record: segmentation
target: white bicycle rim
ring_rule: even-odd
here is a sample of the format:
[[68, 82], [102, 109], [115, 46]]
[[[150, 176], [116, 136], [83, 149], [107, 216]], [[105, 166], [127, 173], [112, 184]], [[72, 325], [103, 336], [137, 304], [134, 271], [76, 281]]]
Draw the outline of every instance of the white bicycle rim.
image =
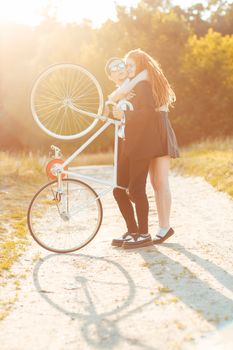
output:
[[72, 105], [82, 111], [89, 112], [97, 115], [101, 115], [103, 108], [103, 95], [102, 90], [96, 78], [86, 69], [79, 65], [64, 63], [66, 64], [57, 64], [50, 67], [40, 74], [35, 83], [32, 89], [31, 96], [31, 109], [34, 120], [43, 131], [50, 136], [63, 140], [70, 140], [82, 137], [92, 130], [99, 120], [71, 108]]
[[96, 235], [101, 225], [103, 212], [101, 202], [96, 193], [90, 186], [83, 182], [75, 179], [65, 179], [63, 182], [63, 191], [62, 200], [57, 202], [56, 199], [57, 181], [49, 182], [37, 192], [30, 203], [28, 211], [27, 219], [29, 230], [33, 238], [44, 248], [50, 251], [61, 253], [67, 253], [80, 249], [89, 243]]

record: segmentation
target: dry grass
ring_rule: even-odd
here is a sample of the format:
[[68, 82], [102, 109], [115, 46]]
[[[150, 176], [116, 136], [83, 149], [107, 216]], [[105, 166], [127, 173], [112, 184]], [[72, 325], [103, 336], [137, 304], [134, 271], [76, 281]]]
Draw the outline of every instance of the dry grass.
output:
[[17, 292], [20, 287], [20, 283], [21, 275], [12, 274], [11, 270], [13, 265], [23, 253], [28, 246], [26, 218], [27, 209], [30, 199], [35, 191], [39, 184], [45, 182], [46, 178], [44, 175], [44, 166], [45, 158], [26, 154], [14, 155], [8, 153], [0, 152], [0, 198], [1, 202], [0, 221], [0, 249], [1, 253], [0, 260], [0, 284], [7, 291], [10, 290], [11, 297], [9, 298], [6, 291], [1, 296], [0, 311], [0, 320], [8, 315], [13, 304], [17, 298]]
[[81, 154], [78, 156], [76, 161], [74, 161], [74, 165], [77, 166], [96, 165], [113, 165], [113, 154], [110, 150], [108, 153], [86, 154]]
[[183, 175], [200, 176], [202, 177], [219, 191], [226, 192], [233, 198], [233, 138], [207, 140], [190, 146], [181, 150], [181, 158], [172, 160], [172, 168], [178, 173]]

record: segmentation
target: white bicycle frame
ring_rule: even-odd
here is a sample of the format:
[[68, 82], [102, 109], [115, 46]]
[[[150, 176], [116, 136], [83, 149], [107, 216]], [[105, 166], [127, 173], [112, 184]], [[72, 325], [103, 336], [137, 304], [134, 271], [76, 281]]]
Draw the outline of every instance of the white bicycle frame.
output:
[[[68, 175], [76, 178], [82, 180], [87, 180], [95, 182], [104, 185], [111, 187], [101, 192], [98, 196], [97, 200], [102, 196], [116, 187], [118, 188], [125, 189], [124, 187], [118, 186], [117, 181], [118, 155], [118, 134], [119, 128], [122, 124], [121, 121], [100, 115], [78, 109], [70, 101], [69, 106], [75, 111], [86, 115], [93, 118], [98, 119], [105, 122], [103, 126], [98, 129], [91, 137], [70, 156], [63, 164], [59, 164], [55, 165], [52, 171], [58, 178], [58, 192], [62, 193], [62, 174]], [[113, 167], [114, 171], [113, 182], [111, 183], [89, 176], [70, 171], [65, 169], [81, 152], [103, 132], [111, 125], [114, 125], [114, 163]], [[132, 104], [128, 101], [120, 101], [117, 106], [123, 110], [124, 110], [128, 107], [131, 111], [133, 108]], [[60, 152], [59, 148], [55, 146], [50, 146], [55, 152], [55, 158]], [[115, 104], [112, 102], [107, 100], [106, 104]]]

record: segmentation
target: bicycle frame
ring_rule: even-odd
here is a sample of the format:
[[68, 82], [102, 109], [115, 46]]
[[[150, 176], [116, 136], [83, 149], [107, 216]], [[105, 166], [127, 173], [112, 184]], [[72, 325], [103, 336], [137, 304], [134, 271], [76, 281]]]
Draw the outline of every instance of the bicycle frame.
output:
[[[62, 183], [61, 178], [62, 174], [69, 175], [82, 180], [82, 179], [87, 180], [93, 181], [100, 184], [110, 186], [110, 189], [105, 190], [98, 195], [98, 198], [111, 190], [115, 187], [122, 188], [120, 189], [125, 189], [124, 187], [118, 186], [117, 181], [118, 156], [118, 130], [121, 125], [121, 121], [103, 116], [98, 115], [93, 113], [81, 110], [77, 108], [70, 102], [70, 107], [77, 112], [80, 112], [90, 117], [99, 119], [100, 120], [105, 121], [104, 125], [97, 130], [85, 143], [81, 146], [62, 164], [56, 166], [56, 169], [58, 177], [58, 191], [62, 189]], [[95, 178], [91, 176], [84, 175], [64, 169], [67, 165], [71, 163], [83, 150], [87, 148], [89, 144], [95, 140], [101, 133], [107, 129], [110, 125], [114, 125], [114, 166], [113, 164], [114, 172], [114, 177], [112, 183]], [[132, 105], [127, 101], [123, 102], [131, 108]], [[122, 100], [120, 104], [122, 106]]]

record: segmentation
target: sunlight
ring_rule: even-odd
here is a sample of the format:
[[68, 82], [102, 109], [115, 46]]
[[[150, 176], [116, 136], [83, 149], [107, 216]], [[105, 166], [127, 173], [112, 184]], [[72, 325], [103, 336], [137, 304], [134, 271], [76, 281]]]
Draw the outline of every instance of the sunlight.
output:
[[[56, 16], [60, 22], [64, 23], [75, 22], [80, 22], [84, 19], [89, 19], [93, 22], [94, 26], [97, 26], [104, 22], [107, 18], [115, 19], [115, 6], [114, 1], [104, 0], [101, 1], [101, 7], [99, 1], [87, 0], [83, 1], [71, 0], [56, 0]], [[124, 1], [124, 3], [128, 3], [129, 5], [133, 3], [137, 3], [139, 1], [134, 1]]]
[[15, 0], [7, 0], [9, 1], [0, 0], [1, 9], [0, 14], [0, 22], [10, 22], [23, 24], [30, 25], [36, 25], [40, 23], [41, 17], [40, 12], [43, 8], [47, 2], [46, 0], [39, 0], [41, 1], [33, 0], [23, 0], [19, 1]]
[[[59, 22], [63, 23], [76, 22], [74, 23], [80, 22], [84, 19], [90, 19], [96, 27], [109, 18], [115, 19], [115, 1], [102, 0], [100, 7], [100, 2], [92, 0], [81, 1], [73, 0], [20, 0], [22, 1], [14, 0], [0, 0], [1, 9], [0, 14], [0, 22], [8, 22], [19, 23], [33, 26], [39, 24], [42, 18], [42, 12], [49, 12], [49, 15], [56, 17]], [[126, 6], [133, 6], [137, 4], [139, 0], [118, 0], [117, 3]]]
[[[84, 19], [90, 19], [95, 27], [99, 26], [108, 19], [116, 20], [116, 16], [115, 5], [117, 4], [128, 7], [136, 6], [140, 0], [101, 0], [101, 2], [93, 0], [86, 0], [84, 1], [74, 0], [8, 0], [8, 1], [0, 0], [0, 23], [11, 22], [34, 26], [39, 24], [43, 18], [42, 13], [47, 13], [57, 18], [58, 21], [64, 24], [69, 23], [79, 23]], [[173, 3], [184, 7], [186, 7], [198, 1], [196, 0], [174, 0]]]

